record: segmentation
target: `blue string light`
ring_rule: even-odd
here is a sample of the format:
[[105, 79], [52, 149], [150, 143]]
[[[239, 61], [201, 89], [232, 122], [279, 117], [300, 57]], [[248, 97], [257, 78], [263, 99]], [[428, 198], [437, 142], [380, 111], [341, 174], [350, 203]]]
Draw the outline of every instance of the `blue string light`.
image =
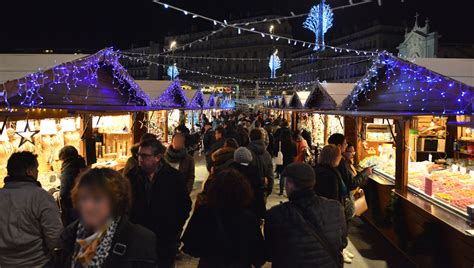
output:
[[276, 51], [270, 56], [269, 65], [269, 66], [271, 73], [270, 78], [273, 79], [277, 78], [276, 77], [276, 70], [280, 69], [281, 67], [281, 61], [277, 54], [278, 54], [278, 50], [274, 50]]
[[169, 79], [173, 80], [179, 75], [179, 71], [176, 65], [176, 63], [173, 63], [175, 64], [169, 66], [167, 70], [167, 75], [171, 78]]
[[315, 51], [320, 50], [325, 50], [325, 45], [324, 36], [327, 31], [333, 26], [333, 17], [334, 15], [331, 7], [322, 0], [320, 4], [312, 7], [309, 13], [307, 18], [303, 24], [303, 27], [312, 31], [315, 35], [315, 40], [314, 49]]
[[204, 96], [201, 90], [202, 89], [198, 89], [189, 106], [192, 109], [201, 109], [206, 108], [206, 105]]
[[172, 82], [172, 83], [158, 99], [155, 103], [156, 106], [164, 108], [184, 108], [188, 105], [188, 100], [184, 92], [178, 79]]

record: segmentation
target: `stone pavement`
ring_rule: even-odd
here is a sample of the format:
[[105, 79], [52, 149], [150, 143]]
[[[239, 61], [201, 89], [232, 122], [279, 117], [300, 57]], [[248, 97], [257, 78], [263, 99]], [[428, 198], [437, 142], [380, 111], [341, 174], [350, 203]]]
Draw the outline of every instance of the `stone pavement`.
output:
[[[357, 218], [351, 225], [349, 229], [349, 243], [348, 248], [355, 256], [352, 264], [345, 264], [344, 267], [357, 268], [375, 268], [398, 267], [408, 268], [413, 266], [409, 261], [390, 244], [371, 226]], [[195, 159], [196, 163], [196, 180], [191, 197], [194, 203], [197, 193], [200, 192], [203, 183], [208, 175], [203, 156], [196, 155]], [[276, 180], [274, 193], [268, 199], [266, 208], [270, 208], [288, 199], [284, 196], [278, 196], [279, 186], [278, 180]], [[195, 268], [198, 264], [198, 259], [185, 255], [177, 262], [177, 267], [182, 268]], [[271, 267], [271, 263], [266, 263], [264, 267]]]

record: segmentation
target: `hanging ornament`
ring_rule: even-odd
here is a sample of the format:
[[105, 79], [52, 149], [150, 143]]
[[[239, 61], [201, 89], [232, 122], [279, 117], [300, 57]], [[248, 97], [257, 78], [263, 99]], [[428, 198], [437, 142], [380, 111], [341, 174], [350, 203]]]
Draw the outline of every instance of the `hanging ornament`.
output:
[[270, 56], [269, 66], [271, 73], [271, 74], [270, 78], [275, 79], [276, 77], [276, 70], [280, 69], [281, 67], [281, 61], [277, 54], [278, 54], [278, 49], [276, 49], [274, 53]]
[[333, 25], [333, 12], [328, 4], [325, 3], [325, 0], [322, 0], [320, 4], [312, 7], [306, 20], [303, 24], [303, 27], [310, 30], [315, 33], [315, 42], [314, 51], [323, 50], [325, 49], [324, 35]]
[[174, 64], [169, 66], [167, 70], [167, 75], [171, 78], [169, 79], [174, 80], [179, 74], [178, 68], [177, 67], [175, 62]]
[[29, 120], [26, 120], [25, 128], [24, 131], [18, 132], [20, 131], [15, 132], [15, 134], [19, 135], [21, 138], [18, 148], [19, 148], [24, 144], [27, 142], [29, 142], [34, 145], [35, 145], [33, 138], [35, 135], [39, 133], [39, 130], [31, 130], [29, 124]]

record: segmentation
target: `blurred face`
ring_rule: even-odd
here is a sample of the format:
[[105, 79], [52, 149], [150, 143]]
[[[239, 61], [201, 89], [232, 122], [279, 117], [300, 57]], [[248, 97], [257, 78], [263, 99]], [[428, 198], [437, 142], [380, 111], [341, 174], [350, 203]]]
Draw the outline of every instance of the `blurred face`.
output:
[[149, 174], [153, 173], [156, 169], [160, 163], [161, 157], [160, 155], [154, 155], [151, 147], [140, 147], [139, 150], [138, 155], [138, 159], [139, 165], [142, 169], [144, 171]]
[[178, 135], [174, 137], [172, 141], [172, 147], [176, 150], [180, 150], [184, 148], [185, 144], [185, 138], [182, 136], [180, 136]]
[[36, 166], [27, 169], [26, 172], [27, 175], [34, 178], [36, 180], [37, 180], [39, 171], [38, 170], [38, 164], [34, 165]]
[[217, 132], [216, 130], [215, 135], [216, 140], [220, 140], [222, 137], [222, 132], [221, 134], [218, 130]]
[[103, 226], [112, 215], [111, 202], [109, 198], [105, 193], [85, 187], [81, 187], [78, 192], [78, 209], [79, 213], [84, 225], [95, 230]]
[[354, 146], [350, 146], [349, 148], [348, 146], [344, 154], [344, 156], [345, 158], [351, 161], [354, 159], [355, 154], [355, 150]]
[[340, 151], [339, 151], [337, 156], [333, 164], [333, 167], [338, 167], [342, 158], [342, 155]]

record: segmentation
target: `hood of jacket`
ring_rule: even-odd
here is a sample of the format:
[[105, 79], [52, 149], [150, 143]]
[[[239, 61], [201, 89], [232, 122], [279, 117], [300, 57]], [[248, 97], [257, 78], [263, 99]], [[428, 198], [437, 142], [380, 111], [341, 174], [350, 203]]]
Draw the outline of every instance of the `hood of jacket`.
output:
[[218, 150], [212, 154], [212, 160], [216, 163], [214, 164], [219, 165], [233, 159], [235, 150], [237, 150], [235, 148], [225, 147]]
[[180, 150], [176, 150], [170, 145], [167, 149], [164, 156], [165, 160], [171, 163], [175, 163], [179, 162], [186, 157], [187, 153], [187, 151], [184, 147]]
[[72, 157], [67, 159], [62, 163], [61, 170], [67, 170], [71, 169], [78, 170], [82, 169], [86, 167], [85, 159], [81, 156], [76, 156], [78, 157]]
[[250, 150], [257, 154], [258, 155], [263, 155], [266, 150], [266, 146], [264, 141], [262, 140], [257, 140], [255, 141], [251, 141], [249, 145], [248, 146], [249, 150]]

